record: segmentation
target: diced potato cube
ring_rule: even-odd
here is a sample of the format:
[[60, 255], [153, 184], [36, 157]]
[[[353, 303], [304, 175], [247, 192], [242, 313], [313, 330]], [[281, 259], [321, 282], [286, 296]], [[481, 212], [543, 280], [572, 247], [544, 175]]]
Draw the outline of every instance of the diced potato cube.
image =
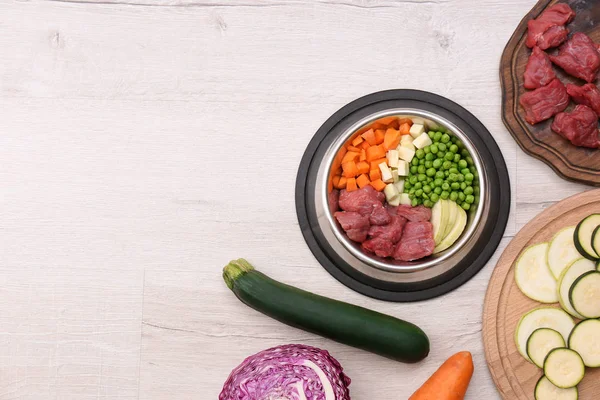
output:
[[405, 180], [403, 179], [399, 179], [398, 181], [394, 183], [400, 194], [401, 193], [404, 191], [404, 186]]
[[419, 149], [421, 149], [432, 144], [432, 140], [431, 139], [428, 135], [427, 133], [422, 133], [421, 135], [416, 138], [413, 142], [414, 146]]
[[412, 203], [411, 199], [409, 198], [409, 194], [407, 193], [401, 193], [399, 197], [400, 201], [399, 200], [400, 204], [405, 205], [411, 205]]
[[414, 151], [415, 150], [415, 146], [414, 146], [413, 142], [405, 142], [407, 143], [402, 143], [398, 146], [401, 147], [402, 147], [410, 149]]
[[396, 197], [400, 194], [396, 186], [395, 185], [390, 183], [384, 188], [384, 193], [388, 202]]
[[426, 121], [426, 120], [420, 117], [412, 117], [411, 119], [414, 125], [415, 124], [425, 125]]
[[400, 178], [399, 177], [398, 171], [399, 170], [395, 169], [390, 170], [392, 171], [393, 182], [395, 183], [399, 181]]
[[398, 148], [399, 158], [407, 162], [411, 162], [415, 154], [415, 150], [405, 147], [400, 147]]
[[412, 125], [409, 132], [412, 137], [415, 138], [419, 137], [424, 131], [424, 125], [415, 123], [415, 124]]
[[388, 164], [390, 167], [395, 168], [397, 167], [399, 158], [399, 154], [397, 150], [388, 150], [386, 157], [387, 155]]
[[387, 201], [388, 204], [392, 206], [398, 206], [400, 205], [401, 195], [398, 195], [392, 199]]
[[401, 160], [399, 162], [397, 171], [399, 176], [408, 176], [409, 174], [409, 164], [407, 161]]
[[413, 141], [413, 137], [410, 135], [402, 135], [400, 140], [400, 144], [407, 143], [412, 143]]
[[387, 164], [383, 162], [379, 164], [379, 168], [381, 172], [381, 178], [383, 182], [387, 183], [391, 183], [393, 182], [393, 178], [392, 173], [390, 169], [387, 165]]

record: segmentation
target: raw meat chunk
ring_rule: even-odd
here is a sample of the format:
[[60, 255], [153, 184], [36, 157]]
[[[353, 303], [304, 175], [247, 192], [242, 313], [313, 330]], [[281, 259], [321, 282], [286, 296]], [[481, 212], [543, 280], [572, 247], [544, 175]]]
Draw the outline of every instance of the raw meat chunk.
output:
[[580, 78], [588, 82], [592, 82], [596, 80], [598, 72], [600, 68], [600, 54], [596, 45], [588, 36], [581, 32], [577, 32], [564, 44], [559, 48], [559, 52], [557, 56], [550, 55], [551, 61], [562, 68], [567, 73], [575, 77]]
[[545, 86], [523, 94], [520, 99], [520, 103], [526, 113], [525, 118], [527, 122], [533, 125], [550, 118], [556, 114], [565, 110], [568, 105], [570, 100], [565, 87], [559, 79], [554, 79], [551, 83]]
[[380, 204], [376, 204], [373, 208], [371, 215], [370, 214], [369, 220], [372, 225], [388, 225], [391, 221], [391, 217], [386, 208]]
[[528, 89], [536, 89], [546, 85], [556, 78], [551, 62], [547, 54], [542, 50], [538, 46], [534, 47], [527, 64], [524, 76], [524, 87]]
[[432, 212], [431, 214], [431, 209], [421, 205], [414, 207], [407, 205], [401, 205], [396, 208], [396, 213], [410, 221], [416, 222], [423, 221], [429, 221], [431, 218]]
[[378, 238], [369, 239], [362, 243], [362, 247], [367, 251], [375, 254], [380, 257], [389, 257], [393, 255], [395, 247], [394, 243], [389, 240], [380, 237], [376, 237]]
[[561, 113], [556, 116], [552, 125], [552, 130], [569, 140], [575, 145], [583, 147], [596, 148], [600, 147], [600, 143], [598, 127], [598, 116], [592, 109], [584, 105], [579, 105], [570, 113]]
[[351, 212], [344, 211], [340, 212], [336, 212], [334, 215], [350, 239], [357, 242], [363, 242], [367, 239], [367, 235], [370, 227], [369, 218], [356, 212]]
[[564, 43], [568, 36], [569, 30], [562, 26], [553, 26], [541, 35], [537, 43], [541, 50], [545, 50], [550, 48], [557, 47]]
[[578, 104], [586, 105], [596, 112], [597, 115], [600, 116], [600, 90], [593, 84], [589, 83], [582, 86], [578, 86], [573, 84], [567, 84], [566, 89], [571, 98]]
[[427, 221], [422, 222], [407, 222], [401, 240], [397, 245], [394, 252], [393, 257], [398, 260], [405, 261], [412, 261], [431, 255], [435, 247], [435, 244], [433, 236], [433, 227], [431, 223]]
[[[539, 41], [545, 33], [553, 27], [558, 26], [563, 26], [572, 21], [575, 16], [575, 12], [566, 4], [560, 3], [549, 8], [540, 15], [537, 19], [531, 20], [528, 23], [528, 34], [526, 42], [526, 45], [531, 48], [540, 44]], [[550, 35], [556, 35], [556, 31], [555, 33], [550, 32]]]
[[347, 211], [357, 212], [365, 216], [369, 216], [372, 212], [375, 206], [382, 205], [385, 198], [384, 194], [376, 191], [372, 186], [368, 185], [361, 189], [350, 192], [345, 190], [341, 190], [339, 198], [339, 205], [342, 210]]
[[390, 241], [394, 244], [398, 242], [401, 238], [403, 234], [403, 229], [406, 222], [406, 219], [401, 216], [393, 215], [391, 217], [392, 219], [390, 223], [386, 225], [380, 226], [371, 226], [368, 231], [368, 235], [372, 238], [377, 238], [384, 239]]
[[332, 214], [339, 210], [339, 203], [338, 205], [339, 197], [339, 190], [333, 190], [328, 194], [328, 203], [329, 209]]

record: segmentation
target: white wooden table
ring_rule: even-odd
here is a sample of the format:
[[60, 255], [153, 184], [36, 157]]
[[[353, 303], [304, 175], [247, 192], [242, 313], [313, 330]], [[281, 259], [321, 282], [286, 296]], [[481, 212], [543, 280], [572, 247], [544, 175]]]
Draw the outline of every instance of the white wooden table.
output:
[[[230, 370], [249, 354], [274, 345], [300, 342], [329, 349], [352, 378], [352, 399], [406, 399], [448, 356], [463, 349], [474, 353], [476, 370], [467, 399], [499, 399], [485, 364], [480, 333], [482, 304], [489, 278], [501, 251], [520, 228], [546, 206], [588, 187], [561, 181], [548, 167], [522, 153], [501, 122], [498, 66], [502, 49], [523, 15], [536, 3], [532, 0], [94, 0], [18, 1], [0, 0], [0, 349], [0, 400], [89, 399], [215, 399]], [[388, 88], [417, 88], [445, 95], [473, 112], [495, 136], [509, 166], [512, 188], [512, 214], [502, 244], [486, 268], [460, 289], [438, 299], [412, 304], [385, 303], [356, 294], [333, 279], [312, 256], [299, 231], [294, 205], [294, 179], [303, 150], [321, 123], [343, 105], [363, 95]], [[428, 333], [432, 342], [431, 356], [417, 366], [400, 364], [282, 325], [242, 305], [224, 285], [220, 270], [230, 259], [244, 256], [278, 280], [414, 321]]]

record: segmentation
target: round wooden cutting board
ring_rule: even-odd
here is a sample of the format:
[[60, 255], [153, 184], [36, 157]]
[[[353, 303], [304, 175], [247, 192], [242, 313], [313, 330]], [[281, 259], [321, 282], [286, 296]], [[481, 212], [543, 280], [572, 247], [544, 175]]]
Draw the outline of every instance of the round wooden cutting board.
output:
[[[483, 339], [487, 363], [493, 379], [502, 397], [508, 400], [534, 400], [534, 386], [542, 375], [542, 371], [519, 354], [514, 339], [516, 326], [520, 318], [527, 312], [537, 307], [546, 306], [559, 307], [558, 303], [551, 305], [544, 305], [531, 300], [522, 294], [514, 280], [514, 263], [522, 251], [530, 245], [548, 241], [562, 228], [575, 225], [587, 215], [600, 212], [600, 188], [570, 197], [550, 207], [531, 221], [517, 234], [504, 251], [492, 275], [485, 299], [483, 321]], [[594, 400], [600, 398], [600, 368], [592, 369], [587, 368], [585, 377], [579, 386], [580, 400]]]
[[[551, 130], [552, 119], [533, 125], [528, 124], [524, 118], [525, 113], [519, 102], [520, 96], [527, 91], [524, 87], [523, 76], [531, 51], [525, 44], [527, 32], [527, 22], [531, 19], [536, 18], [549, 7], [558, 3], [566, 3], [578, 14], [567, 27], [572, 32], [583, 32], [590, 36], [596, 43], [600, 43], [600, 2], [596, 0], [540, 0], [536, 5], [522, 20], [506, 46], [501, 59], [500, 74], [502, 89], [502, 118], [505, 125], [515, 140], [525, 152], [545, 162], [560, 176], [566, 179], [600, 187], [600, 149], [588, 149], [575, 146]], [[563, 83], [575, 83], [581, 86], [584, 82], [566, 75], [558, 66], [553, 68]], [[549, 54], [557, 51], [550, 49]]]

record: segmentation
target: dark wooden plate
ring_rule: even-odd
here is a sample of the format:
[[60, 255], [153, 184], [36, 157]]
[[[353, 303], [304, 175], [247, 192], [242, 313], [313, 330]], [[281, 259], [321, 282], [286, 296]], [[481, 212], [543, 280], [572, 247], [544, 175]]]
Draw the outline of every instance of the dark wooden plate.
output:
[[[500, 66], [500, 73], [503, 99], [502, 106], [502, 116], [504, 123], [516, 141], [525, 152], [545, 162], [560, 176], [565, 179], [596, 186], [600, 186], [600, 149], [587, 149], [575, 146], [551, 130], [552, 119], [543, 122], [532, 126], [525, 121], [523, 108], [519, 104], [519, 98], [526, 90], [523, 86], [523, 75], [531, 50], [525, 46], [525, 41], [527, 30], [527, 23], [530, 19], [538, 17], [545, 9], [557, 3], [568, 3], [577, 14], [576, 18], [568, 27], [571, 32], [583, 32], [589, 35], [596, 43], [600, 43], [600, 0], [540, 0], [536, 5], [523, 19], [509, 41], [503, 53]], [[584, 82], [569, 76], [559, 68], [555, 67], [558, 77], [565, 83], [575, 83], [581, 86]]]

